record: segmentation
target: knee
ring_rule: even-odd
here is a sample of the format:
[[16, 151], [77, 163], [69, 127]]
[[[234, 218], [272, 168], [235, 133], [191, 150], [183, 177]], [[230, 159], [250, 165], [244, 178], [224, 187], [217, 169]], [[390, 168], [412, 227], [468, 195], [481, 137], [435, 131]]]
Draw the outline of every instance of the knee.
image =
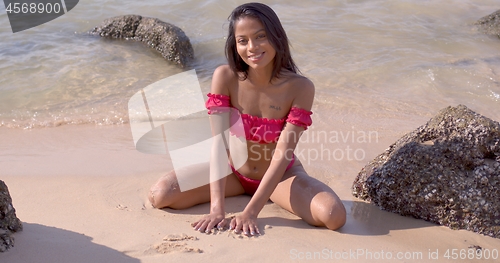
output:
[[340, 228], [345, 225], [346, 221], [346, 211], [344, 206], [340, 201], [338, 205], [337, 203], [332, 209], [330, 215], [329, 213], [329, 217], [325, 223], [325, 225], [328, 229], [335, 230], [339, 229]]
[[170, 172], [158, 180], [158, 182], [153, 185], [150, 189], [148, 196], [149, 201], [154, 208], [162, 208], [171, 206], [175, 202], [177, 194], [179, 190], [178, 184], [174, 172]]
[[148, 195], [148, 199], [151, 205], [155, 208], [162, 208], [162, 206], [160, 206], [160, 204], [159, 200], [163, 199], [162, 194], [161, 196], [162, 191], [157, 189], [153, 189], [153, 186], [150, 190]]
[[345, 225], [346, 221], [346, 211], [344, 206], [340, 200], [333, 202], [329, 204], [325, 204], [318, 214], [317, 217], [321, 223], [321, 224], [331, 230], [336, 230], [340, 228]]

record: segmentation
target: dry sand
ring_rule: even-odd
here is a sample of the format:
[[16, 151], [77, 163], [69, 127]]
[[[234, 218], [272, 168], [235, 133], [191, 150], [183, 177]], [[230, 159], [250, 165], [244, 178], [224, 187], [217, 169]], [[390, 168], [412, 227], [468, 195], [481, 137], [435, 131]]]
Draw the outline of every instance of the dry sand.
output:
[[[456, 231], [421, 220], [401, 216], [380, 210], [376, 207], [356, 199], [350, 193], [351, 183], [359, 170], [373, 157], [398, 138], [394, 134], [380, 133], [378, 141], [366, 148], [366, 160], [320, 161], [306, 164], [306, 169], [314, 176], [327, 183], [339, 194], [348, 212], [347, 224], [337, 232], [310, 226], [295, 216], [269, 202], [258, 217], [263, 236], [249, 238], [226, 231], [208, 235], [194, 231], [189, 224], [208, 211], [208, 203], [181, 211], [153, 209], [146, 199], [147, 190], [159, 177], [171, 168], [168, 156], [142, 154], [135, 150], [128, 125], [108, 127], [83, 126], [79, 125], [22, 131], [17, 129], [0, 129], [0, 178], [8, 185], [18, 217], [23, 221], [24, 231], [15, 234], [15, 247], [0, 255], [0, 262], [16, 263], [93, 262], [291, 262], [299, 261], [316, 262], [340, 261], [353, 262], [469, 262], [474, 260], [446, 260], [445, 253], [468, 251], [469, 247], [478, 246], [485, 250], [500, 250], [500, 240], [462, 230]], [[236, 213], [243, 210], [249, 199], [248, 195], [227, 199], [227, 213]], [[494, 262], [491, 260], [476, 260], [480, 262]], [[349, 127], [340, 127], [348, 132]]]

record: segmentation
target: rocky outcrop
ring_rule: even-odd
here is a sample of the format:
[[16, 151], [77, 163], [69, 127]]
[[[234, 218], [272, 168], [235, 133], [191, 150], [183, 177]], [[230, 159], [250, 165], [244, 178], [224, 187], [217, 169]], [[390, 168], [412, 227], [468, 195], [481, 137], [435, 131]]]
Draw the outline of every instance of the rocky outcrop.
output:
[[426, 124], [401, 138], [362, 169], [354, 181], [352, 188], [354, 196], [369, 201], [385, 210], [407, 216], [411, 216], [444, 225], [454, 229], [465, 229], [500, 239], [500, 123], [477, 114], [461, 104], [457, 107], [449, 107], [443, 110]]
[[475, 24], [476, 25], [477, 25], [479, 30], [484, 33], [486, 34], [500, 37], [500, 10], [499, 10], [495, 12], [478, 20]]
[[111, 18], [104, 20], [101, 25], [89, 31], [90, 34], [105, 37], [130, 39], [143, 42], [160, 52], [164, 58], [177, 64], [181, 67], [186, 67], [190, 60], [194, 59], [194, 53], [189, 39], [181, 29], [174, 25], [167, 23], [155, 18], [144, 17], [137, 15], [126, 15]]
[[22, 230], [22, 226], [21, 221], [17, 218], [8, 189], [5, 183], [0, 180], [0, 252], [3, 252], [10, 248], [14, 246], [14, 239], [12, 236], [12, 232], [16, 232]]

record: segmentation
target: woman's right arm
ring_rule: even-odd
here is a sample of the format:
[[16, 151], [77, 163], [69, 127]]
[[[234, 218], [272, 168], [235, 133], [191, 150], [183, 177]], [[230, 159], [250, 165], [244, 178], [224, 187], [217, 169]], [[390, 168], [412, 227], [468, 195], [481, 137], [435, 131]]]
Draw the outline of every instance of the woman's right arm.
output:
[[[228, 173], [227, 169], [228, 167], [227, 159], [228, 153], [228, 130], [230, 126], [229, 113], [229, 108], [225, 109], [213, 109], [210, 115], [210, 121], [211, 125], [213, 142], [211, 151], [210, 162], [210, 214], [205, 216], [200, 220], [192, 224], [194, 229], [203, 232], [210, 232], [216, 226], [223, 229], [227, 223], [225, 219], [225, 207], [224, 207], [226, 180]], [[220, 66], [215, 71], [212, 78], [211, 93], [220, 95], [229, 96], [229, 92], [228, 88], [234, 78], [232, 72], [228, 66]]]

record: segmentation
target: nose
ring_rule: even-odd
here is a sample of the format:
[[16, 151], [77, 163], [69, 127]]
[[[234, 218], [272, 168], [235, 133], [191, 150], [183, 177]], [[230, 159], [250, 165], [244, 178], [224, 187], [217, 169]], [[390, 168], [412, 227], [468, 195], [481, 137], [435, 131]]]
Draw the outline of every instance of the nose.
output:
[[255, 51], [258, 45], [257, 44], [254, 40], [249, 40], [248, 45], [248, 50], [251, 52]]

